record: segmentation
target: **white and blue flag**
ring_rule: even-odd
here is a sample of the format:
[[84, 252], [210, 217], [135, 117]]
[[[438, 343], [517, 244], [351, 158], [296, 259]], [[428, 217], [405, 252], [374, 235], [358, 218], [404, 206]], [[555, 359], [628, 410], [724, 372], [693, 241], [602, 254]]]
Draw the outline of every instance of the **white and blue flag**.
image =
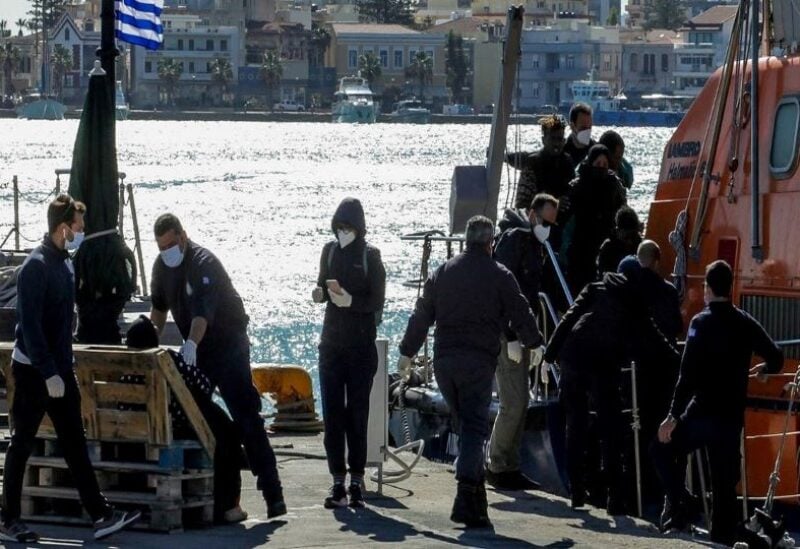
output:
[[119, 40], [154, 50], [159, 49], [163, 41], [163, 29], [160, 18], [165, 0], [115, 0], [115, 16], [116, 20], [115, 35]]

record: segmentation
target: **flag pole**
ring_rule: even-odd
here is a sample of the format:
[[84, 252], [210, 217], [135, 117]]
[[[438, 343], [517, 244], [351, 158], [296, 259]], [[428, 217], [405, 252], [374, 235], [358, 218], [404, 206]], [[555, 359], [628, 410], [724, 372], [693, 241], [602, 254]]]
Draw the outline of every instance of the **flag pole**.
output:
[[[118, 57], [120, 51], [116, 48], [114, 36], [115, 23], [114, 0], [102, 0], [101, 11], [101, 45], [95, 54], [100, 58], [102, 68], [106, 71], [107, 83], [110, 94], [115, 97], [116, 78], [115, 71], [116, 58]], [[116, 113], [112, 112], [110, 116], [114, 117]]]

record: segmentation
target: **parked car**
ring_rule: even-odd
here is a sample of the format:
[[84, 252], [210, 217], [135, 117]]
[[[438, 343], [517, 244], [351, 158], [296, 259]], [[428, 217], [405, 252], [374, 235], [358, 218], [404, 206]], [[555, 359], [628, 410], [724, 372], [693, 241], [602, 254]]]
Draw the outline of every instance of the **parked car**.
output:
[[274, 104], [274, 110], [278, 111], [282, 111], [301, 112], [305, 111], [305, 107], [301, 104], [293, 100], [284, 100]]

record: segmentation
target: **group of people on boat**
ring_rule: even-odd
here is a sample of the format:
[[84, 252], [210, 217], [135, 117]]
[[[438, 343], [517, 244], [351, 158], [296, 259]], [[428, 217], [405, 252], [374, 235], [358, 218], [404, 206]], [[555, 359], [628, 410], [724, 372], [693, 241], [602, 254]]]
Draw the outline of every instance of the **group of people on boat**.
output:
[[[543, 149], [531, 154], [511, 154], [507, 160], [522, 171], [514, 210], [507, 211], [496, 232], [494, 221], [475, 215], [465, 226], [465, 250], [436, 269], [426, 280], [399, 347], [398, 373], [408, 380], [417, 353], [435, 324], [433, 366], [438, 386], [455, 418], [458, 437], [457, 488], [450, 519], [470, 527], [490, 527], [485, 482], [499, 489], [534, 489], [538, 484], [521, 472], [519, 453], [529, 399], [529, 366], [538, 361], [545, 372], [560, 370], [559, 394], [566, 416], [567, 467], [573, 508], [599, 499], [611, 514], [625, 514], [630, 506], [624, 485], [622, 368], [634, 360], [640, 369], [642, 432], [666, 500], [663, 521], [665, 530], [687, 526], [692, 499], [684, 489], [686, 453], [704, 444], [709, 450], [713, 499], [712, 540], [730, 544], [736, 539], [735, 487], [739, 476], [738, 444], [742, 427], [748, 376], [779, 371], [784, 356], [761, 326], [730, 302], [733, 272], [723, 260], [708, 265], [705, 282], [706, 309], [690, 322], [682, 359], [676, 345], [684, 327], [677, 290], [659, 275], [660, 249], [655, 242], [642, 239], [639, 218], [626, 204], [626, 191], [633, 183], [633, 171], [624, 158], [624, 141], [616, 132], [606, 132], [597, 144], [591, 139], [592, 110], [579, 103], [570, 112], [571, 135], [565, 140], [566, 122], [553, 115], [541, 121]], [[151, 315], [139, 319], [128, 333], [127, 344], [136, 348], [155, 347], [170, 313], [185, 343], [171, 355], [217, 439], [215, 461], [216, 519], [235, 523], [247, 517], [239, 506], [241, 447], [262, 493], [270, 519], [287, 513], [275, 457], [260, 416], [261, 399], [252, 382], [246, 310], [226, 271], [214, 254], [190, 240], [178, 217], [168, 213], [157, 218], [153, 231], [159, 254], [153, 266]], [[101, 539], [137, 521], [139, 512], [114, 511], [100, 491], [88, 455], [80, 410], [80, 394], [73, 370], [72, 327], [76, 282], [67, 251], [81, 245], [85, 205], [61, 194], [48, 207], [48, 234], [22, 265], [18, 280], [17, 325], [12, 367], [15, 389], [12, 405], [14, 428], [4, 470], [0, 539], [30, 543], [39, 538], [20, 518], [22, 480], [44, 412], [50, 415], [83, 503], [95, 523], [95, 537]], [[325, 508], [363, 507], [370, 391], [378, 363], [375, 341], [385, 299], [386, 275], [379, 250], [368, 242], [364, 208], [356, 198], [341, 201], [330, 224], [334, 238], [322, 248], [312, 302], [326, 305], [319, 350], [319, 368], [327, 462], [332, 481]], [[544, 290], [564, 314], [548, 341], [543, 337], [533, 308]], [[493, 426], [488, 423], [494, 383], [501, 403]], [[218, 388], [231, 419], [209, 396]], [[599, 463], [603, 482], [587, 473]], [[595, 464], [589, 456], [592, 445], [601, 448]], [[766, 360], [750, 370], [754, 352]]]

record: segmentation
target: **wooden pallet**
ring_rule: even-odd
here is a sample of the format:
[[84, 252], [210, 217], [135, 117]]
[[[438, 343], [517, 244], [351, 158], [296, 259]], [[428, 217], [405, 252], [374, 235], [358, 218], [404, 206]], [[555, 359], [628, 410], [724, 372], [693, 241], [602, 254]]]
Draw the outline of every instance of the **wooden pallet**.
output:
[[[144, 515], [136, 527], [173, 533], [189, 526], [207, 526], [213, 522], [213, 467], [214, 437], [167, 353], [161, 350], [131, 351], [121, 347], [75, 346], [76, 373], [81, 393], [81, 411], [87, 438], [87, 448], [100, 486], [109, 502], [119, 509], [140, 509]], [[83, 510], [51, 423], [48, 418], [39, 429], [35, 450], [28, 462], [23, 489], [23, 517], [27, 520], [71, 524], [88, 524], [90, 520]], [[176, 397], [198, 436], [198, 441], [174, 440], [168, 407], [171, 398]], [[0, 343], [0, 364], [10, 364], [10, 346]], [[9, 400], [13, 399], [13, 379], [5, 366]], [[140, 376], [142, 383], [120, 383], [122, 375]]]

